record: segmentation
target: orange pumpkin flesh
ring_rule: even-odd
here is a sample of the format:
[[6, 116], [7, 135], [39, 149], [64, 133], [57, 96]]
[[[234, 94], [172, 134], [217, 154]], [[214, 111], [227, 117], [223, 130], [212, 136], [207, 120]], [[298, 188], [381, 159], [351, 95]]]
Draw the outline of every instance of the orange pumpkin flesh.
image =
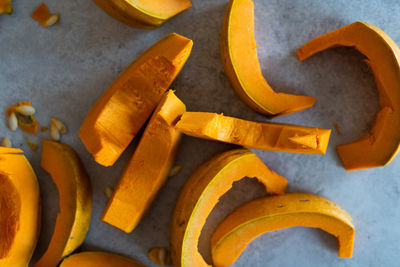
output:
[[124, 23], [133, 27], [149, 29], [158, 27], [173, 17], [191, 7], [191, 3], [190, 0], [154, 0], [150, 1], [142, 0], [94, 0], [94, 2], [111, 16]]
[[218, 202], [219, 198], [229, 190], [234, 182], [240, 180], [245, 177], [255, 178], [265, 186], [267, 192], [273, 194], [284, 194], [287, 182], [286, 179], [272, 171], [253, 153], [246, 149], [235, 149], [216, 155], [198, 167], [186, 183], [180, 193], [171, 221], [171, 255], [174, 266], [208, 266], [198, 251], [198, 243], [201, 232], [208, 216], [214, 207]]
[[111, 267], [109, 266], [116, 267], [146, 267], [142, 264], [129, 258], [123, 257], [116, 254], [109, 253], [105, 252], [82, 252], [80, 253], [74, 254], [64, 259], [60, 265], [60, 267]]
[[352, 257], [353, 246], [355, 230], [349, 215], [334, 203], [324, 198], [310, 194], [302, 193], [290, 193], [280, 196], [263, 197], [249, 202], [239, 207], [225, 218], [217, 227], [211, 239], [211, 245], [213, 262], [215, 267], [228, 266], [233, 264], [250, 242], [260, 235], [268, 232], [296, 226], [319, 228], [337, 237], [339, 244], [338, 257]]
[[192, 136], [205, 139], [213, 140], [240, 145], [245, 147], [268, 150], [297, 153], [325, 154], [329, 140], [331, 130], [284, 124], [247, 121], [214, 113], [196, 112], [186, 112], [178, 122], [176, 128], [186, 134]]
[[11, 0], [0, 0], [0, 14], [9, 14], [9, 15], [13, 13], [13, 8], [11, 2]]
[[0, 267], [27, 267], [34, 251], [39, 236], [40, 224], [40, 210], [41, 212], [40, 200], [39, 185], [34, 172], [27, 160], [19, 149], [0, 147]]
[[256, 111], [269, 116], [276, 116], [283, 115], [299, 111], [313, 106], [316, 100], [314, 97], [293, 95], [282, 93], [276, 93], [269, 85], [263, 76], [257, 56], [256, 44], [254, 34], [254, 3], [250, 0], [230, 0], [226, 13], [223, 27], [220, 45], [220, 50], [222, 62], [226, 73], [232, 85], [241, 99]]
[[190, 54], [193, 42], [190, 40], [177, 34], [170, 34], [165, 37], [152, 46], [139, 57], [121, 74], [96, 102], [89, 112], [80, 128], [79, 136], [87, 149], [92, 155], [96, 162], [104, 166], [112, 166], [129, 144], [151, 114], [163, 95], [180, 71]]
[[90, 182], [84, 167], [75, 151], [68, 145], [44, 139], [42, 149], [41, 167], [50, 174], [58, 189], [60, 202], [60, 212], [57, 217], [53, 235], [46, 251], [33, 267], [43, 267], [56, 266], [63, 258], [71, 253], [82, 244], [89, 228], [92, 206], [92, 198]]
[[178, 131], [174, 129], [174, 124], [185, 111], [185, 106], [174, 94], [170, 89], [165, 95], [149, 122], [137, 147], [132, 157], [121, 176], [117, 186], [105, 209], [101, 220], [112, 225], [128, 233], [132, 231], [137, 225], [153, 201], [158, 192], [165, 182], [174, 160], [181, 135]]
[[400, 50], [390, 37], [377, 27], [363, 22], [356, 22], [347, 26], [338, 29], [334, 31], [316, 38], [303, 45], [297, 52], [299, 60], [304, 60], [313, 55], [319, 52], [333, 47], [342, 46], [354, 47], [362, 53], [368, 58], [367, 62], [372, 68], [379, 92], [381, 109], [377, 114], [370, 133], [360, 140], [350, 143], [337, 146], [337, 151], [345, 169], [349, 171], [353, 170], [383, 166], [390, 163], [400, 149]]

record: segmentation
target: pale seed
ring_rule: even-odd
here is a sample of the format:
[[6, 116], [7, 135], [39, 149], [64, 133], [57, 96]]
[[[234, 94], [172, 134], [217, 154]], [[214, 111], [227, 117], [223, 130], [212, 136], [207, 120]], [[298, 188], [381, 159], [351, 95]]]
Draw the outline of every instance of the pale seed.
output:
[[172, 167], [169, 172], [168, 176], [171, 177], [176, 175], [181, 171], [182, 167], [182, 165], [176, 165]]
[[42, 23], [41, 22], [41, 26], [46, 27], [56, 24], [58, 22], [60, 14], [58, 13], [53, 15], [48, 19], [48, 20]]
[[148, 253], [148, 257], [155, 263], [161, 265], [170, 265], [171, 263], [171, 258], [170, 254], [168, 250], [164, 248], [159, 248], [155, 247], [155, 248], [150, 249]]
[[26, 116], [30, 116], [35, 114], [35, 110], [32, 106], [28, 105], [20, 105], [22, 106], [18, 106], [13, 110], [18, 113]]
[[3, 138], [1, 142], [1, 146], [4, 147], [6, 147], [11, 148], [12, 146], [11, 140], [8, 138]]
[[111, 186], [107, 186], [105, 190], [105, 195], [109, 198], [111, 198], [112, 195], [114, 190]]
[[56, 126], [53, 124], [51, 124], [50, 129], [50, 137], [53, 139], [51, 140], [58, 141], [60, 140], [60, 133]]
[[13, 112], [12, 112], [9, 117], [8, 125], [11, 130], [14, 131], [18, 128], [18, 121], [15, 113]]
[[61, 134], [65, 134], [67, 130], [65, 124], [60, 121], [56, 119], [52, 118], [51, 121], [51, 123], [55, 125], [58, 130]]

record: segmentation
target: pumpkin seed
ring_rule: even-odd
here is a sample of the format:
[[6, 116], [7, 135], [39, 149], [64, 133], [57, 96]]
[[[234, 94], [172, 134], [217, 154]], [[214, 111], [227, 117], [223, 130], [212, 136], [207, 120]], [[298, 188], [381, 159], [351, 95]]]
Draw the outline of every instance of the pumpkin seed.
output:
[[61, 121], [54, 118], [52, 118], [51, 121], [51, 123], [55, 125], [58, 130], [61, 134], [65, 134], [67, 130], [65, 125]]
[[150, 249], [148, 253], [148, 257], [155, 263], [161, 265], [169, 265], [172, 263], [170, 253], [167, 249], [163, 248], [156, 247], [151, 249]]
[[42, 23], [41, 22], [41, 26], [46, 27], [56, 24], [58, 22], [60, 14], [58, 13], [56, 14], [55, 14], [51, 16], [50, 16], [48, 20]]
[[18, 113], [26, 116], [30, 116], [34, 114], [35, 114], [35, 110], [32, 106], [28, 105], [23, 105], [15, 107], [14, 111]]
[[4, 147], [6, 147], [11, 148], [12, 146], [11, 140], [8, 138], [3, 138], [1, 142], [1, 146]]
[[9, 117], [8, 125], [11, 130], [14, 131], [18, 128], [18, 122], [16, 114], [13, 112], [12, 112]]
[[105, 190], [105, 195], [109, 198], [111, 198], [112, 195], [114, 190], [113, 187], [109, 186], [107, 186]]
[[60, 133], [57, 127], [53, 124], [51, 124], [50, 129], [50, 137], [53, 139], [51, 140], [58, 141], [60, 140]]
[[181, 170], [182, 169], [182, 165], [178, 165], [180, 164], [173, 166], [170, 170], [168, 176], [171, 177], [177, 175]]

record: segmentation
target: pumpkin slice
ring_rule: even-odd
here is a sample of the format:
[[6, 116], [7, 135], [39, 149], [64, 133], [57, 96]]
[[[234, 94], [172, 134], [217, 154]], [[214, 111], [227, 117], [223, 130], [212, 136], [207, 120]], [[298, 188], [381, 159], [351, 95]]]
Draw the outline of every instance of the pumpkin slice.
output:
[[212, 258], [215, 267], [232, 265], [251, 241], [260, 235], [272, 231], [292, 227], [299, 226], [319, 228], [333, 235], [338, 239], [339, 245], [338, 257], [352, 257], [354, 237], [355, 232], [351, 217], [343, 210], [334, 203], [322, 197], [304, 193], [291, 193], [280, 196], [264, 197], [249, 202], [241, 206], [225, 218], [217, 227], [211, 239]]
[[165, 95], [151, 118], [135, 151], [131, 159], [123, 172], [102, 216], [103, 221], [116, 227], [128, 233], [132, 231], [137, 225], [151, 204], [168, 177], [168, 173], [172, 166], [181, 136], [181, 133], [174, 129], [174, 125], [179, 118], [185, 111], [185, 106], [170, 89]]
[[146, 267], [142, 264], [129, 258], [123, 257], [116, 254], [109, 253], [105, 252], [82, 252], [80, 253], [74, 254], [64, 259], [60, 265], [60, 267], [111, 267], [109, 266], [118, 267]]
[[167, 21], [182, 12], [191, 7], [191, 3], [190, 0], [154, 0], [150, 1], [146, 0], [94, 0], [95, 3], [111, 16], [124, 23], [133, 27], [149, 29], [155, 28], [160, 26]]
[[198, 243], [202, 228], [205, 223], [208, 216], [218, 202], [219, 198], [229, 190], [234, 182], [246, 177], [253, 178], [257, 178], [265, 187], [267, 192], [273, 194], [283, 194], [285, 191], [287, 180], [269, 169], [255, 154], [246, 149], [235, 149], [216, 155], [198, 167], [183, 187], [173, 213], [171, 225], [171, 255], [174, 266], [208, 266], [198, 251]]
[[257, 56], [256, 43], [254, 35], [254, 5], [252, 0], [230, 0], [226, 13], [224, 21], [220, 45], [220, 50], [222, 62], [226, 73], [232, 85], [241, 99], [252, 108], [259, 113], [270, 116], [279, 116], [299, 111], [313, 106], [316, 100], [314, 97], [293, 95], [282, 93], [276, 93], [269, 85], [263, 76]]
[[28, 265], [34, 251], [39, 236], [40, 226], [40, 210], [41, 212], [39, 185], [35, 174], [30, 164], [23, 154], [23, 150], [17, 149], [0, 147], [0, 267], [24, 267]]
[[180, 71], [190, 54], [193, 43], [191, 40], [174, 33], [163, 38], [147, 50], [128, 67], [101, 96], [90, 110], [81, 127], [79, 132], [79, 136], [87, 149], [92, 155], [96, 162], [104, 166], [112, 166], [132, 140], [148, 118], [168, 88]]
[[12, 5], [11, 0], [0, 0], [0, 14], [9, 14], [9, 15], [13, 13], [13, 9]]
[[368, 58], [366, 61], [373, 71], [379, 92], [380, 102], [380, 110], [375, 117], [375, 121], [369, 134], [357, 141], [342, 145], [337, 146], [337, 151], [346, 171], [384, 166], [390, 163], [398, 152], [400, 148], [400, 50], [393, 40], [380, 29], [374, 26], [364, 22], [356, 22], [338, 29], [334, 31], [316, 38], [303, 45], [297, 52], [299, 60], [304, 60], [313, 55], [319, 52], [333, 47], [342, 46], [354, 47]]
[[89, 178], [83, 165], [75, 151], [68, 145], [44, 139], [42, 149], [41, 167], [50, 174], [58, 189], [60, 202], [60, 212], [57, 217], [53, 235], [46, 251], [34, 266], [37, 267], [43, 267], [56, 266], [66, 256], [70, 254], [81, 245], [88, 231], [90, 222], [92, 207], [92, 196], [90, 182]]
[[224, 116], [222, 114], [199, 112], [186, 112], [176, 126], [177, 129], [188, 135], [200, 138], [235, 144], [246, 147], [267, 150], [296, 153], [325, 154], [329, 140], [331, 130], [284, 124], [248, 121], [236, 118]]

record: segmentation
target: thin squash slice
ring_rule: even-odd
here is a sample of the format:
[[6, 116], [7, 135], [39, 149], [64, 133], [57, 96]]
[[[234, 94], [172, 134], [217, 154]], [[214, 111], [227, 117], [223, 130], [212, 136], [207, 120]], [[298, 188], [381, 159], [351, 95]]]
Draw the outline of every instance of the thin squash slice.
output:
[[79, 136], [87, 149], [92, 155], [95, 161], [104, 166], [111, 166], [120, 156], [141, 128], [161, 99], [163, 95], [180, 71], [188, 58], [190, 54], [193, 43], [191, 40], [174, 33], [168, 35], [159, 41], [147, 50], [132, 63], [113, 83], [96, 102], [89, 112], [80, 128]]
[[175, 157], [181, 136], [181, 133], [174, 129], [174, 125], [179, 118], [185, 111], [185, 106], [175, 95], [171, 89], [165, 95], [151, 118], [133, 155], [122, 174], [116, 187], [105, 209], [101, 220], [128, 233], [132, 231], [137, 225], [153, 201], [159, 191], [164, 184], [167, 178]]
[[229, 190], [234, 182], [246, 177], [255, 178], [265, 186], [267, 192], [271, 194], [283, 194], [286, 188], [287, 180], [269, 169], [255, 154], [246, 149], [233, 149], [217, 155], [211, 158], [200, 166], [195, 171], [186, 183], [181, 191], [172, 217], [170, 234], [171, 236], [171, 255], [174, 266], [209, 266], [202, 257], [198, 250], [198, 243], [201, 232], [207, 218], [219, 200], [219, 198]]
[[80, 252], [82, 253], [77, 253], [70, 256], [66, 258], [61, 262], [60, 267], [111, 267], [109, 266], [116, 267], [144, 267], [146, 266], [132, 259], [121, 256], [116, 254], [104, 252]]
[[334, 203], [322, 197], [310, 194], [302, 193], [289, 193], [281, 196], [264, 197], [249, 202], [239, 207], [225, 218], [217, 227], [211, 238], [211, 246], [213, 263], [215, 267], [229, 266], [233, 264], [250, 242], [260, 235], [268, 232], [296, 226], [319, 228], [333, 235], [337, 238], [339, 244], [338, 257], [352, 257], [355, 230], [351, 218], [347, 213]]
[[36, 176], [30, 164], [23, 154], [23, 151], [19, 149], [0, 147], [0, 267], [26, 267], [29, 263], [37, 243], [40, 229], [41, 209], [39, 186]]
[[150, 0], [152, 1], [144, 0], [94, 0], [95, 3], [111, 16], [124, 23], [133, 27], [148, 29], [159, 27], [167, 21], [175, 16], [191, 7], [191, 3], [190, 0]]
[[372, 69], [379, 92], [380, 102], [380, 110], [375, 117], [375, 121], [369, 134], [357, 141], [337, 146], [337, 151], [344, 167], [347, 171], [384, 166], [390, 163], [399, 151], [400, 147], [400, 49], [389, 36], [380, 29], [370, 24], [363, 22], [356, 22], [316, 38], [310, 41], [298, 49], [297, 53], [299, 60], [304, 60], [319, 52], [333, 47], [342, 46], [354, 47], [367, 57], [366, 62]]
[[199, 112], [186, 112], [178, 122], [176, 128], [187, 135], [196, 137], [239, 145], [250, 148], [286, 152], [296, 153], [325, 154], [329, 141], [331, 130], [329, 129], [313, 128], [309, 127], [285, 124], [272, 123], [248, 121], [236, 118], [225, 116], [222, 114]]
[[60, 212], [57, 216], [54, 232], [47, 249], [43, 255], [33, 267], [56, 267], [64, 257], [70, 254], [81, 245], [88, 231], [91, 217], [92, 205], [92, 196], [90, 182], [89, 178], [83, 165], [75, 151], [68, 145], [53, 141], [44, 140], [42, 147], [41, 167], [50, 174], [57, 187], [59, 193], [60, 207]]
[[257, 55], [257, 47], [254, 35], [254, 5], [252, 0], [230, 0], [226, 13], [224, 21], [220, 45], [220, 50], [222, 62], [226, 73], [230, 81], [236, 92], [243, 101], [257, 112], [269, 116], [279, 116], [299, 111], [313, 106], [316, 100], [314, 97], [306, 96], [300, 96], [282, 93], [277, 93], [271, 88], [262, 74]]

